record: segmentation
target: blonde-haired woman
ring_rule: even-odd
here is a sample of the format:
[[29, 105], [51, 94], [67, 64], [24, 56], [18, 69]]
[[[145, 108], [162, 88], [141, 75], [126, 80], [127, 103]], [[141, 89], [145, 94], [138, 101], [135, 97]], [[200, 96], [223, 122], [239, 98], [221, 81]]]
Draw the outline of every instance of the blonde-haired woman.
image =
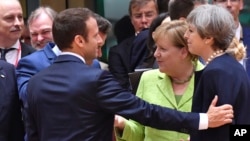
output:
[[[189, 112], [191, 110], [192, 100], [194, 89], [194, 71], [203, 69], [203, 65], [198, 61], [197, 57], [189, 53], [186, 40], [184, 38], [184, 34], [188, 27], [186, 22], [177, 20], [164, 23], [158, 27], [156, 29], [153, 33], [153, 38], [156, 44], [156, 50], [154, 55], [159, 66], [159, 69], [151, 70], [144, 72], [142, 75], [136, 95], [142, 99], [151, 103], [163, 106], [168, 107], [181, 111]], [[142, 125], [136, 122], [131, 120], [125, 121], [125, 126], [120, 130], [124, 130], [122, 135], [117, 134], [118, 140], [135, 141], [178, 141], [182, 139], [187, 139], [190, 135], [180, 132], [184, 132], [186, 131], [177, 132], [173, 131], [161, 130]]]

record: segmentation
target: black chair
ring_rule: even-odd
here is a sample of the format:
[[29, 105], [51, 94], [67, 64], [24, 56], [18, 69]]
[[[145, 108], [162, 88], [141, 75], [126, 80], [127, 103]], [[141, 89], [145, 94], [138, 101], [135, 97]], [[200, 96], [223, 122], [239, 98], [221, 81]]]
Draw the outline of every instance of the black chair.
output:
[[134, 94], [136, 94], [137, 90], [140, 80], [141, 76], [143, 73], [144, 72], [151, 69], [152, 68], [148, 68], [144, 69], [136, 69], [135, 72], [132, 72], [128, 74], [129, 76], [129, 80], [131, 87], [133, 95]]

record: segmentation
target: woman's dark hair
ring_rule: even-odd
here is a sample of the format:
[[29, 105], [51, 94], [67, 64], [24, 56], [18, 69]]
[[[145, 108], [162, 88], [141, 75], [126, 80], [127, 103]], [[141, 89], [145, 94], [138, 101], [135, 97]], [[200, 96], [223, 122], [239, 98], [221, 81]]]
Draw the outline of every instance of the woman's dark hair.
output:
[[157, 0], [157, 2], [159, 13], [169, 12], [168, 11], [168, 6], [169, 0]]

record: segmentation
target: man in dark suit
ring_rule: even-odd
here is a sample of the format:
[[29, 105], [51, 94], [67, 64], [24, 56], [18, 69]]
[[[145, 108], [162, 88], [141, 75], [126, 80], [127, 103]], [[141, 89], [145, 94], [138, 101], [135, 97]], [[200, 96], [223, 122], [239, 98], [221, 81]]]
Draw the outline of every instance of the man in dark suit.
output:
[[[51, 34], [43, 34], [44, 31], [48, 30], [52, 31], [52, 24], [55, 17], [57, 13], [51, 8], [42, 6], [33, 11], [29, 18], [29, 26], [32, 30], [31, 34], [36, 34], [32, 36], [31, 35], [32, 44], [36, 46], [36, 48], [40, 48], [41, 49], [32, 54], [21, 59], [18, 64], [16, 69], [18, 86], [19, 94], [19, 96], [22, 101], [24, 105], [24, 107], [27, 107], [27, 98], [26, 89], [30, 78], [38, 72], [46, 68], [52, 64], [56, 58], [61, 52], [58, 47], [54, 44], [52, 33]], [[100, 66], [99, 62], [96, 60], [94, 64], [93, 62], [93, 67], [95, 67], [99, 68]], [[43, 38], [41, 39], [37, 39], [38, 34], [42, 34], [38, 36], [45, 36], [40, 38]], [[25, 113], [23, 113], [24, 115], [25, 122], [26, 120]], [[45, 19], [48, 23], [43, 23]], [[39, 25], [39, 29], [38, 27], [37, 25]], [[45, 46], [41, 46], [44, 45], [45, 43]]]
[[21, 111], [21, 104], [18, 97], [17, 85], [16, 83], [15, 70], [14, 66], [4, 61], [0, 60], [0, 141], [23, 141], [24, 139], [24, 128], [22, 120]]
[[18, 0], [10, 0], [6, 1], [0, 1], [0, 41], [1, 59], [6, 61], [16, 66], [20, 58], [30, 54], [35, 51], [35, 49], [28, 45], [21, 43], [20, 43], [19, 39], [21, 36], [23, 28], [24, 28], [23, 15], [21, 6]]
[[[41, 47], [42, 43], [40, 40], [40, 42], [32, 38], [37, 38], [37, 36], [31, 36], [31, 40], [32, 40], [34, 45], [37, 45], [37, 48], [43, 48], [29, 56], [25, 57], [20, 60], [16, 69], [18, 86], [19, 94], [20, 98], [23, 102], [25, 105], [27, 98], [26, 93], [26, 89], [29, 79], [38, 72], [46, 68], [52, 64], [56, 58], [61, 52], [57, 46], [55, 45], [52, 34], [51, 32], [51, 36], [47, 35], [46, 37], [42, 37], [47, 40], [43, 41], [43, 42], [47, 41], [44, 47]], [[53, 23], [53, 21], [57, 13], [52, 9], [49, 7], [44, 7], [42, 6], [33, 11], [29, 18], [29, 22], [34, 24], [30, 24], [29, 27], [33, 30], [32, 34], [40, 34], [45, 30], [44, 27], [48, 28], [52, 31], [52, 24], [50, 25], [42, 26], [43, 24], [43, 18], [47, 17], [46, 18], [46, 21], [50, 21], [47, 23]], [[98, 51], [98, 57], [102, 56], [101, 52], [101, 48], [105, 42], [108, 33], [111, 27], [111, 23], [104, 18], [96, 14], [95, 15], [95, 19], [96, 17], [98, 23], [100, 34], [102, 35], [103, 41], [99, 46]], [[91, 66], [98, 68], [102, 68], [101, 67], [97, 59], [96, 58]], [[33, 29], [37, 29], [35, 25], [39, 25], [41, 26], [38, 31]]]
[[111, 48], [110, 47], [108, 63], [110, 71], [120, 83], [124, 88], [130, 88], [129, 77], [128, 73], [134, 72], [135, 68], [141, 64], [148, 54], [147, 45], [146, 47], [146, 42], [148, 35], [148, 31], [142, 32], [141, 31], [150, 27], [152, 20], [157, 17], [158, 13], [158, 11], [157, 4], [155, 0], [131, 0], [129, 4], [129, 13], [131, 21], [135, 30], [135, 34], [132, 36], [124, 40], [119, 44], [118, 45]]
[[[190, 113], [184, 113], [176, 111], [172, 109], [165, 108], [147, 103], [138, 98], [125, 89], [124, 90], [108, 71], [95, 68], [89, 66], [97, 56], [98, 45], [102, 40], [99, 35], [97, 23], [92, 11], [86, 8], [71, 8], [60, 12], [54, 20], [52, 31], [55, 42], [62, 52], [57, 58], [53, 64], [38, 73], [31, 78], [27, 87], [27, 94], [28, 108], [26, 110], [28, 114], [27, 126], [28, 140], [35, 140], [46, 141], [51, 140], [70, 141], [111, 141], [114, 121], [114, 113], [124, 117], [133, 119], [146, 125], [161, 129], [175, 130], [184, 132], [191, 131], [195, 131], [199, 129], [206, 129], [209, 127], [215, 127], [232, 122], [231, 116], [233, 112], [230, 105], [226, 105], [219, 107], [214, 107], [216, 100], [213, 103], [206, 114]], [[201, 124], [205, 121], [204, 126]], [[228, 116], [225, 115], [227, 112]], [[202, 118], [204, 115], [205, 119]]]

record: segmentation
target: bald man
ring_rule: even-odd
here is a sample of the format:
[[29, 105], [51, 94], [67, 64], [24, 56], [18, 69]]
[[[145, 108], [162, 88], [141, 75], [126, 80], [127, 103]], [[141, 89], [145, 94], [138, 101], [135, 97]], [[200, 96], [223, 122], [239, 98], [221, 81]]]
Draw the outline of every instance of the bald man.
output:
[[23, 16], [22, 8], [18, 0], [0, 0], [0, 43], [1, 59], [6, 61], [16, 66], [20, 58], [30, 54], [36, 50], [30, 46], [27, 45], [20, 42], [19, 39], [21, 37], [22, 31], [24, 27]]

